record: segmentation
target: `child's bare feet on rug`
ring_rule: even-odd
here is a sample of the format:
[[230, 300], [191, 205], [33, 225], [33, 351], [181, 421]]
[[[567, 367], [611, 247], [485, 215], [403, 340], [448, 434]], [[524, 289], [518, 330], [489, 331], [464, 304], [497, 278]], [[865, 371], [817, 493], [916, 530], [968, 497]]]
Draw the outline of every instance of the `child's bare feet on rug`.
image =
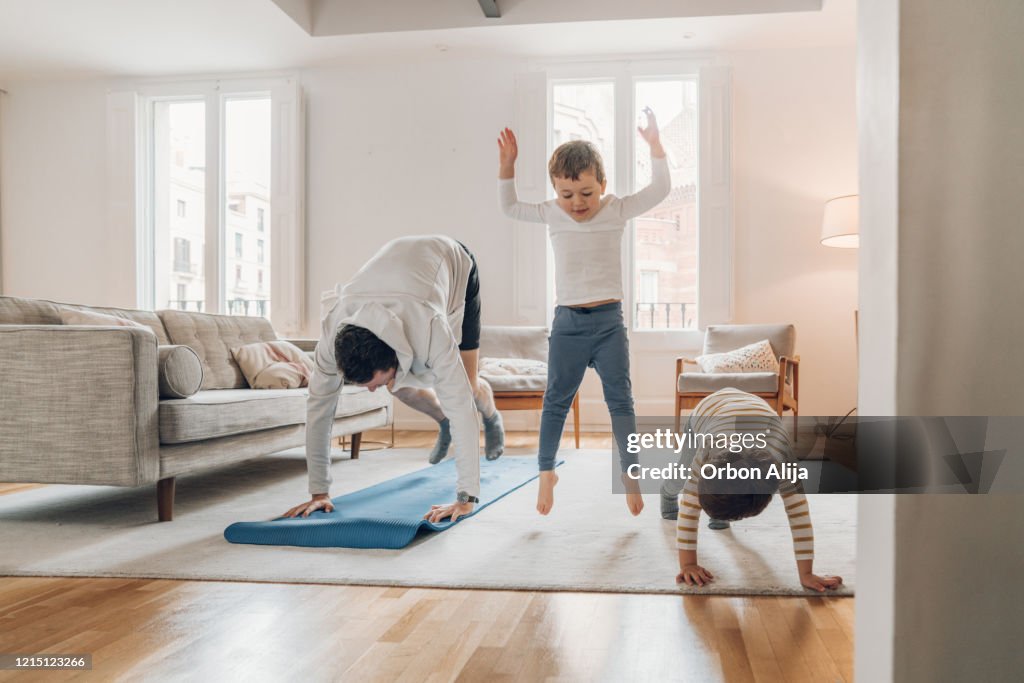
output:
[[637, 480], [629, 477], [624, 473], [622, 476], [622, 480], [625, 486], [626, 492], [626, 503], [628, 508], [632, 515], [636, 516], [640, 514], [644, 507], [644, 503]]
[[554, 488], [558, 481], [558, 476], [552, 469], [545, 471], [541, 471], [539, 477], [539, 485], [536, 510], [542, 515], [547, 515], [553, 507], [554, 501]]

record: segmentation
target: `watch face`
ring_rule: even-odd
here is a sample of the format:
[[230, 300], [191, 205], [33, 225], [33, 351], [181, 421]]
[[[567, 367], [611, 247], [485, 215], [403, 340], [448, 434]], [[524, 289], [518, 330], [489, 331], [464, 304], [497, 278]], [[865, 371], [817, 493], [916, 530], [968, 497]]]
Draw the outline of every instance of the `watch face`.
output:
[[459, 492], [457, 498], [458, 502], [463, 504], [469, 501], [469, 496], [467, 492]]

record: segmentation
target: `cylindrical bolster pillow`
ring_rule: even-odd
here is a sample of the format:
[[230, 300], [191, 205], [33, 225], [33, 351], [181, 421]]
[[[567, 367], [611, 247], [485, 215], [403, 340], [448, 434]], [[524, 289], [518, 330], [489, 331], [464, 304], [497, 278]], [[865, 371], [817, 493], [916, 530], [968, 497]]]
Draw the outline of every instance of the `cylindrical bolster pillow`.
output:
[[200, 389], [203, 378], [203, 370], [199, 357], [192, 348], [182, 345], [163, 345], [158, 347], [159, 358], [158, 363], [159, 368], [158, 377], [160, 398], [186, 398], [195, 394]]

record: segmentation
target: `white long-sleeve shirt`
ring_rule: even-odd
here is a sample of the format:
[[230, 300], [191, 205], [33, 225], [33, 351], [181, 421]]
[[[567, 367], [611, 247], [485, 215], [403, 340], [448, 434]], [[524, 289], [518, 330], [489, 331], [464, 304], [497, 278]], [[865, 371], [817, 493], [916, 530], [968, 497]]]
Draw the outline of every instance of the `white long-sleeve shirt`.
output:
[[328, 493], [332, 481], [329, 457], [330, 432], [343, 380], [339, 373], [334, 348], [336, 333], [347, 323], [368, 329], [395, 350], [399, 363], [393, 387], [434, 388], [445, 416], [450, 420], [457, 474], [456, 490], [479, 496], [479, 427], [473, 394], [459, 352], [466, 289], [472, 265], [471, 258], [457, 241], [445, 236], [411, 236], [389, 242], [345, 284], [323, 294], [322, 301], [321, 335], [317, 345], [307, 401], [306, 452], [310, 494]]
[[671, 188], [670, 172], [666, 158], [652, 158], [652, 182], [635, 194], [620, 198], [614, 195], [607, 195], [601, 199], [601, 208], [588, 221], [578, 222], [559, 207], [555, 198], [536, 205], [518, 201], [514, 179], [498, 179], [499, 204], [504, 214], [518, 221], [547, 224], [555, 259], [556, 304], [566, 306], [623, 298], [621, 255], [622, 234], [628, 221], [649, 211], [665, 199]]

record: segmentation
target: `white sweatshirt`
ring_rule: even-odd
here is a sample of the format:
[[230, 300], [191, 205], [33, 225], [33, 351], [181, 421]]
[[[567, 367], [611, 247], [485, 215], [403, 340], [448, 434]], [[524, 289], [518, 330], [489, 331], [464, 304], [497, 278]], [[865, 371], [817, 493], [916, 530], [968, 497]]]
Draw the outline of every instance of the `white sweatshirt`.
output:
[[329, 458], [330, 433], [342, 383], [334, 352], [335, 336], [342, 326], [349, 324], [367, 328], [395, 350], [399, 364], [393, 387], [434, 388], [451, 428], [457, 471], [456, 491], [465, 491], [474, 496], [479, 496], [479, 426], [472, 392], [459, 352], [466, 289], [473, 261], [457, 241], [445, 236], [409, 236], [389, 242], [347, 283], [323, 294], [321, 334], [316, 350], [307, 403], [306, 451], [310, 494], [328, 493], [332, 481]]
[[556, 305], [569, 306], [614, 299], [623, 299], [621, 256], [622, 236], [626, 222], [656, 207], [668, 194], [671, 188], [670, 174], [666, 158], [652, 158], [652, 182], [637, 193], [621, 198], [611, 194], [603, 197], [599, 211], [589, 220], [579, 223], [558, 206], [555, 198], [536, 205], [518, 201], [514, 179], [498, 179], [499, 201], [502, 211], [514, 220], [548, 224], [555, 260]]

